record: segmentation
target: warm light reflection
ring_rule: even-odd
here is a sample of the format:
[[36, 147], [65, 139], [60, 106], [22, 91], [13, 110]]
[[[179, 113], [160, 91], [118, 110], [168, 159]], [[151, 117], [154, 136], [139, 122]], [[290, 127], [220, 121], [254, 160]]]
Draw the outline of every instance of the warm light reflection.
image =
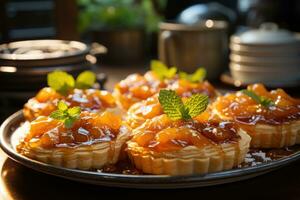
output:
[[212, 20], [207, 20], [205, 23], [206, 27], [210, 28], [213, 27], [214, 23]]
[[95, 56], [90, 55], [86, 55], [86, 57], [85, 57], [87, 61], [88, 61], [93, 64], [96, 64], [97, 60]]
[[[9, 190], [8, 189], [4, 180], [7, 180], [8, 176], [10, 172], [9, 169], [4, 169], [4, 167], [1, 171], [0, 186], [0, 198], [2, 197], [7, 200], [11, 200], [13, 199], [11, 195]], [[12, 167], [10, 170], [14, 171], [14, 170]]]
[[0, 66], [0, 72], [2, 72], [13, 73], [17, 71], [17, 68], [12, 66]]

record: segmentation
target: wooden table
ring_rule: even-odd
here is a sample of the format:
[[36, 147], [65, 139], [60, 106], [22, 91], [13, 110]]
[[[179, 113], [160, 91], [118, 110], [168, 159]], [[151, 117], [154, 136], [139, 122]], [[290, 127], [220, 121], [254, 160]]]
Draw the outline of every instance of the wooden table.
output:
[[[216, 186], [202, 188], [167, 190], [145, 190], [131, 189], [113, 188], [84, 184], [48, 175], [34, 171], [15, 162], [10, 159], [0, 150], [0, 168], [1, 172], [0, 193], [0, 199], [32, 200], [38, 199], [47, 200], [57, 200], [61, 199], [68, 200], [108, 199], [129, 197], [142, 199], [146, 197], [155, 198], [159, 197], [166, 198], [176, 197], [183, 199], [189, 198], [204, 199], [237, 199], [241, 200], [252, 199], [275, 199], [296, 200], [300, 199], [300, 160], [294, 163], [271, 173], [247, 180], [239, 182]], [[102, 67], [101, 70], [109, 75], [109, 80], [107, 84], [107, 88], [112, 90], [114, 83], [129, 74], [137, 71], [141, 72], [146, 71], [142, 68], [126, 67], [122, 68], [106, 67]]]

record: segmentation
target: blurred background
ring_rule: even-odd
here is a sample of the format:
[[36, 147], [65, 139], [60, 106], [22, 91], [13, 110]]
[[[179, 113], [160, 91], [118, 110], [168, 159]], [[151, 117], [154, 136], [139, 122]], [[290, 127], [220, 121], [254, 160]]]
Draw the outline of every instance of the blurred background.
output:
[[[96, 71], [98, 75], [98, 82], [103, 85], [108, 78], [107, 88], [112, 89], [114, 83], [132, 72], [143, 72], [149, 68], [149, 60], [154, 59], [160, 59], [168, 65], [174, 65], [185, 71], [191, 72], [201, 65], [208, 70], [208, 79], [218, 85], [222, 86], [240, 87], [253, 82], [262, 82], [270, 87], [298, 88], [300, 79], [300, 47], [299, 43], [300, 21], [300, 1], [294, 0], [221, 0], [217, 1], [201, 0], [1, 0], [0, 9], [0, 82], [0, 122], [13, 112], [21, 108], [24, 102], [46, 84], [46, 73], [56, 69], [62, 69], [75, 75], [84, 70], [89, 69]], [[40, 39], [56, 39], [45, 41]]]

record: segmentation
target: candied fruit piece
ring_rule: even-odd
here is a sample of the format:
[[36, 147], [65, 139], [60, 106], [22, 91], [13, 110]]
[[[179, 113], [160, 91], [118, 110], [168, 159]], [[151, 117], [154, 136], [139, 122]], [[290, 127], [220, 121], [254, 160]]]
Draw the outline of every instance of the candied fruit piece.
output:
[[99, 97], [101, 100], [102, 101], [108, 106], [115, 106], [115, 100], [112, 94], [106, 91], [98, 91], [99, 95]]
[[145, 147], [150, 143], [150, 141], [154, 139], [154, 134], [151, 132], [146, 132], [141, 134], [140, 134], [136, 137], [134, 138], [135, 142], [137, 142], [140, 146]]
[[38, 93], [35, 98], [40, 102], [46, 102], [50, 100], [57, 99], [55, 98], [60, 98], [61, 96], [54, 90], [50, 88], [46, 87], [46, 88], [41, 89]]
[[141, 99], [145, 99], [151, 96], [152, 96], [153, 92], [152, 94], [150, 87], [146, 85], [142, 85], [144, 86], [134, 87], [130, 88], [130, 92], [134, 95], [133, 96]]
[[110, 127], [115, 130], [119, 129], [121, 125], [122, 122], [121, 117], [114, 114], [110, 112], [106, 111], [104, 112], [100, 115], [101, 116], [95, 118], [95, 123], [98, 124], [102, 125], [106, 125]]

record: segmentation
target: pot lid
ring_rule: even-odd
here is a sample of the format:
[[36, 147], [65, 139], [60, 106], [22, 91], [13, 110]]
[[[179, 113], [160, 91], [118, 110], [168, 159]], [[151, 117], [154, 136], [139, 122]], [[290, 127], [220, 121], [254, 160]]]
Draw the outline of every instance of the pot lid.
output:
[[264, 23], [258, 28], [260, 29], [257, 29], [246, 31], [236, 36], [234, 36], [230, 39], [233, 43], [248, 44], [254, 44], [252, 45], [259, 44], [271, 45], [274, 44], [284, 44], [288, 43], [299, 42], [300, 40], [291, 32], [287, 30], [278, 28], [277, 24], [273, 23]]
[[13, 60], [32, 60], [51, 59], [55, 59], [65, 57], [76, 56], [88, 53], [90, 48], [85, 44], [77, 41], [55, 40], [27, 40], [25, 41], [13, 42], [5, 44], [0, 45], [0, 59]]

